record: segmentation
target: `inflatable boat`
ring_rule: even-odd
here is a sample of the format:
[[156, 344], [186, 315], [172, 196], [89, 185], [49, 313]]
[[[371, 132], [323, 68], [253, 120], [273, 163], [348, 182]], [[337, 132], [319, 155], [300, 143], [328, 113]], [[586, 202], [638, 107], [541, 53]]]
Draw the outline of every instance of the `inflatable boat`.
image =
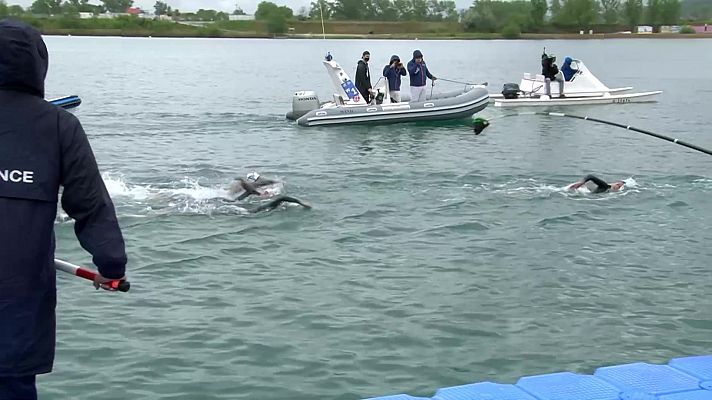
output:
[[402, 93], [400, 102], [392, 102], [388, 90], [388, 82], [385, 77], [381, 78], [374, 87], [375, 99], [370, 103], [366, 103], [342, 67], [328, 55], [323, 63], [332, 81], [334, 92], [332, 101], [321, 103], [314, 91], [299, 91], [293, 95], [292, 110], [286, 114], [287, 119], [294, 120], [301, 126], [316, 126], [367, 123], [388, 123], [441, 120], [468, 118], [487, 107], [489, 100], [489, 95], [485, 86], [477, 85], [470, 85], [461, 90], [427, 96], [426, 101], [410, 102], [408, 94]]

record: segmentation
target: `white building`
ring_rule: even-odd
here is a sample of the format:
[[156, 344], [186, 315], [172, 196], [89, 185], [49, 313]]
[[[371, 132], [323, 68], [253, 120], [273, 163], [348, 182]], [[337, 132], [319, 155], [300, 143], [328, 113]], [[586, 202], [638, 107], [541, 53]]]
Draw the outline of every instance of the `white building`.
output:
[[255, 20], [255, 19], [254, 15], [232, 15], [232, 14], [228, 16], [230, 21], [250, 21]]

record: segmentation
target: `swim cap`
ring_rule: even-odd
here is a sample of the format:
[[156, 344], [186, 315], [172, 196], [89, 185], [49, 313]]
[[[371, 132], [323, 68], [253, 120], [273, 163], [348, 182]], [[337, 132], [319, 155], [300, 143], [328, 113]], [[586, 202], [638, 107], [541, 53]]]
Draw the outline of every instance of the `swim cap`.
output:
[[251, 182], [254, 182], [259, 179], [260, 175], [256, 172], [254, 171], [247, 175], [247, 180]]

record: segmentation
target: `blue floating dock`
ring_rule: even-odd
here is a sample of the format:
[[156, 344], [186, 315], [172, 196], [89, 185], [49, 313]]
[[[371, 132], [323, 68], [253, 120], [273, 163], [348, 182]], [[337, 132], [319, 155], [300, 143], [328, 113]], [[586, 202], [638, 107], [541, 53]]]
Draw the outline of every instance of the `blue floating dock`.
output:
[[439, 389], [432, 398], [415, 397], [403, 394], [372, 398], [366, 400], [712, 400], [712, 355], [671, 359], [667, 365], [649, 364], [643, 362], [598, 368], [593, 375], [586, 375], [564, 372], [524, 377], [515, 384], [503, 384], [484, 382]]

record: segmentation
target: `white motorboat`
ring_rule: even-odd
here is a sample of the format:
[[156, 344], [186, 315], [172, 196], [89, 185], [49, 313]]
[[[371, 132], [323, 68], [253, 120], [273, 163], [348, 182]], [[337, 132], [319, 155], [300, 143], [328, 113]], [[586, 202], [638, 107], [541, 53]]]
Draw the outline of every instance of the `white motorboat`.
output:
[[564, 97], [559, 95], [559, 83], [554, 81], [550, 83], [551, 95], [545, 94], [545, 79], [543, 75], [525, 73], [518, 86], [510, 84], [504, 86], [515, 87], [515, 90], [504, 90], [502, 94], [489, 94], [494, 103], [495, 107], [546, 106], [588, 105], [595, 104], [624, 104], [636, 102], [646, 102], [655, 101], [655, 97], [663, 91], [654, 91], [635, 93], [623, 93], [631, 90], [631, 87], [610, 88], [601, 82], [586, 66], [581, 60], [573, 60], [571, 65], [575, 72], [572, 78], [564, 83]]

